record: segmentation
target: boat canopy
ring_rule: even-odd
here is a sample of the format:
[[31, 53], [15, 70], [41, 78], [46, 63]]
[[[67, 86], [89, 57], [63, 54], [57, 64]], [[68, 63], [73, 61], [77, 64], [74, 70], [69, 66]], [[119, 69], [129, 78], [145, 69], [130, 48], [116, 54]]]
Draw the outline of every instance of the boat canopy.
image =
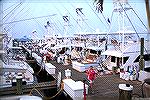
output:
[[53, 47], [50, 48], [55, 50], [56, 49], [60, 49], [66, 47], [68, 47], [69, 49], [70, 45], [56, 45]]
[[122, 54], [124, 53], [120, 51], [116, 51], [114, 48], [114, 50], [110, 49], [105, 51], [100, 55], [106, 55], [118, 57], [123, 57], [126, 56]]
[[97, 51], [103, 50], [103, 48], [102, 47], [92, 46], [90, 47], [86, 47], [87, 49], [91, 49]]
[[103, 52], [102, 55], [108, 55], [118, 57], [127, 57], [131, 55], [131, 54], [140, 53], [140, 47], [138, 43], [131, 43], [133, 44], [127, 44], [129, 45], [124, 48], [125, 49], [121, 48], [119, 49], [115, 48], [111, 48]]

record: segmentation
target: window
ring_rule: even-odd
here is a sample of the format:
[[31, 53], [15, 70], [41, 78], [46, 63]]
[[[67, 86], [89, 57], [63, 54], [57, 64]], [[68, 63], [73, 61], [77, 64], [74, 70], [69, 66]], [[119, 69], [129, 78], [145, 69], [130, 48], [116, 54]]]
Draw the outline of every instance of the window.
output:
[[111, 56], [111, 62], [115, 62], [115, 58], [117, 58], [115, 56]]
[[98, 54], [101, 55], [101, 51], [102, 50], [98, 51]]
[[144, 57], [145, 62], [146, 61], [150, 61], [150, 54], [145, 54]]
[[123, 60], [123, 64], [125, 64], [129, 57], [124, 57]]
[[97, 54], [97, 51], [90, 49], [90, 53], [95, 54]]

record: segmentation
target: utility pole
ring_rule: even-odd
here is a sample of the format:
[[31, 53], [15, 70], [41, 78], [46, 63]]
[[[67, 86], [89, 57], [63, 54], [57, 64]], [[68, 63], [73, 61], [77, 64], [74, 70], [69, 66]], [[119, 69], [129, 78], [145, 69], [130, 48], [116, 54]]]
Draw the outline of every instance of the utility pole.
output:
[[148, 27], [150, 31], [150, 5], [149, 7], [150, 3], [149, 0], [145, 0], [146, 9], [148, 21]]
[[[150, 1], [149, 0], [145, 0], [145, 3], [147, 15], [148, 27], [147, 25], [148, 29], [147, 40], [150, 41]], [[148, 47], [149, 45], [150, 44], [145, 45]]]
[[144, 66], [145, 68], [144, 63], [144, 38], [141, 38], [141, 42], [140, 40], [141, 44], [140, 57], [139, 62], [140, 70], [143, 70]]

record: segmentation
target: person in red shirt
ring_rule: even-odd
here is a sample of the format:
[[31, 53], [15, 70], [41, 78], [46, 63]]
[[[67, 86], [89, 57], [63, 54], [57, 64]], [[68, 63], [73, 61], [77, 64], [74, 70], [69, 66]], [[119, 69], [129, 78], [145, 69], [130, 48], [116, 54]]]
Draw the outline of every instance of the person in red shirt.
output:
[[91, 65], [90, 68], [86, 71], [87, 75], [90, 85], [91, 89], [92, 89], [94, 80], [95, 80], [97, 74], [95, 70]]

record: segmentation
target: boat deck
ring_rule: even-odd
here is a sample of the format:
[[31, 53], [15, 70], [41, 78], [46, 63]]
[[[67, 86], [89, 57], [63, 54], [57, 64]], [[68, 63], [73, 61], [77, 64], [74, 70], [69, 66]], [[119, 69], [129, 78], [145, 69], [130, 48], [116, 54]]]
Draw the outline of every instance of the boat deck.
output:
[[[125, 83], [123, 84], [129, 84], [133, 86], [133, 95], [138, 96], [138, 97], [142, 95], [141, 84], [143, 84], [139, 81], [126, 81], [122, 79], [119, 78], [119, 75], [98, 75], [94, 82], [93, 91], [92, 93], [90, 89], [89, 88], [89, 92], [87, 96], [87, 100], [116, 100], [119, 98], [119, 86], [118, 88], [119, 84]], [[83, 81], [84, 78], [88, 79], [87, 78], [87, 77], [85, 73], [83, 72], [79, 72], [71, 67], [73, 66], [71, 65], [66, 65], [60, 64], [54, 61], [51, 61], [49, 62], [56, 66], [56, 73], [61, 72], [62, 72], [62, 79], [66, 78], [65, 77], [65, 71], [66, 69], [70, 69], [71, 71], [71, 78], [76, 81]], [[85, 81], [87, 82], [85, 83], [89, 85], [88, 81]]]

